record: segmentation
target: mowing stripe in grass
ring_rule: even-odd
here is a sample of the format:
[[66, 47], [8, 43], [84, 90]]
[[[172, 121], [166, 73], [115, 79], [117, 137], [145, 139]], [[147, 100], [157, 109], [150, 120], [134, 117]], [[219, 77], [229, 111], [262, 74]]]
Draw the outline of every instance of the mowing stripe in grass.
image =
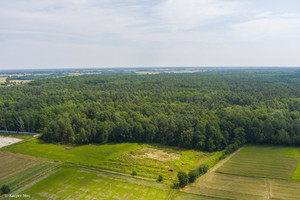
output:
[[216, 171], [218, 172], [228, 174], [232, 174], [245, 176], [262, 177], [274, 178], [290, 180], [293, 176], [294, 171], [296, 167], [299, 162], [300, 158], [269, 155], [243, 153], [239, 153], [234, 156], [227, 162]]
[[239, 152], [242, 153], [260, 154], [269, 155], [274, 155], [278, 156], [293, 157], [300, 158], [300, 154], [298, 148], [294, 147], [279, 146], [269, 145], [249, 145], [245, 147]]

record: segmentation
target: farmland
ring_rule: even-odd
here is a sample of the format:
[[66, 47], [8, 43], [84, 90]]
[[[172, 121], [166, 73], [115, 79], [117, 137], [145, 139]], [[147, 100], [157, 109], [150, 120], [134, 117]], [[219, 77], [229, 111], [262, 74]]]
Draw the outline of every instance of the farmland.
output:
[[297, 148], [289, 147], [255, 145], [249, 145], [234, 155], [218, 168], [209, 171], [208, 173], [201, 177], [194, 183], [184, 189], [184, 191], [203, 195], [233, 199], [249, 200], [272, 199], [285, 199], [290, 200], [297, 199], [300, 195], [300, 182], [295, 181], [291, 181], [291, 179], [297, 180], [295, 174], [297, 173], [297, 169], [293, 177], [293, 173], [299, 161], [299, 152]]
[[[239, 199], [243, 200], [278, 199], [292, 200], [300, 196], [300, 182], [294, 181], [299, 179], [299, 149], [292, 147], [273, 146], [265, 145], [248, 145], [221, 161], [206, 174], [197, 179], [196, 182], [179, 191], [172, 189], [170, 184], [176, 179], [176, 172], [180, 170], [187, 171], [193, 169], [213, 157], [214, 153], [205, 153], [197, 151], [158, 145], [130, 143], [97, 145], [66, 145], [42, 142], [38, 139], [30, 139], [24, 142], [4, 147], [0, 153], [11, 155], [19, 155], [32, 158], [33, 155], [38, 160], [48, 159], [59, 162], [40, 162], [19, 173], [10, 174], [9, 178], [3, 179], [0, 183], [9, 185], [15, 192], [30, 195], [30, 199], [112, 199], [153, 199], [196, 200]], [[154, 181], [160, 173], [165, 180], [161, 183]], [[128, 175], [133, 171], [137, 171], [137, 176]], [[174, 173], [167, 172], [168, 167], [174, 169]], [[28, 155], [15, 154], [22, 153]]]
[[267, 146], [263, 147], [259, 146], [251, 146], [245, 148], [237, 154], [220, 168], [217, 171], [221, 173], [238, 175], [258, 177], [263, 177], [285, 179], [290, 180], [293, 176], [295, 170], [300, 160], [300, 156], [299, 152], [297, 148], [292, 148], [274, 147]]
[[9, 152], [0, 151], [0, 161], [1, 159], [0, 166], [0, 181], [12, 176], [16, 174], [43, 162], [43, 160], [41, 159], [25, 155], [17, 154]]
[[73, 168], [63, 168], [30, 188], [24, 191], [25, 194], [31, 195], [31, 199], [107, 199], [166, 199], [172, 190], [166, 185], [157, 183], [153, 181], [148, 181], [128, 176], [116, 175], [109, 173], [92, 171]]
[[8, 78], [4, 76], [0, 76], [0, 84], [1, 84], [6, 82], [6, 78]]
[[20, 144], [7, 147], [4, 149], [13, 152], [27, 154], [33, 156], [40, 157], [63, 162], [94, 167], [98, 167], [106, 169], [128, 173], [135, 171], [140, 175], [155, 178], [161, 173], [166, 179], [175, 179], [176, 175], [175, 173], [170, 173], [166, 170], [172, 168], [176, 171], [182, 170], [187, 171], [191, 168], [194, 168], [198, 166], [203, 162], [210, 157], [210, 154], [192, 150], [186, 150], [178, 148], [169, 148], [150, 145], [146, 145], [134, 143], [111, 144], [99, 145], [89, 145], [71, 146], [55, 144], [50, 144], [44, 143], [37, 139]]
[[48, 162], [43, 162], [43, 163], [35, 165], [36, 166], [27, 169], [17, 174], [5, 179], [1, 181], [0, 180], [0, 185], [8, 185], [14, 193], [16, 193], [21, 189], [23, 190], [24, 188], [29, 187], [39, 181], [46, 177], [50, 174], [54, 172], [55, 172], [57, 165], [56, 163]]

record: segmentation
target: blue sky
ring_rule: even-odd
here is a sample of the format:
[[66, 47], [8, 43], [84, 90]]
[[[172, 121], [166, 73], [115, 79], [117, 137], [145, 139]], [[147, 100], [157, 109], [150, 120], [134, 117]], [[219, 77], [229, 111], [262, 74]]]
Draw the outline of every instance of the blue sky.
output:
[[119, 67], [202, 66], [300, 66], [300, 1], [292, 0], [154, 0], [28, 0], [0, 0], [0, 69], [25, 68], [55, 68], [78, 67]]

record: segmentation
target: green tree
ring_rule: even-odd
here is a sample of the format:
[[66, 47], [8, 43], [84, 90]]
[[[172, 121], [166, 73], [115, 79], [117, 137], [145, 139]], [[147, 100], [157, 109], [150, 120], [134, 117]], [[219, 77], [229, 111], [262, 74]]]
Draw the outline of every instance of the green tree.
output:
[[180, 171], [179, 173], [178, 171], [177, 177], [179, 182], [179, 186], [182, 188], [186, 186], [188, 184], [189, 180], [188, 175], [184, 172]]

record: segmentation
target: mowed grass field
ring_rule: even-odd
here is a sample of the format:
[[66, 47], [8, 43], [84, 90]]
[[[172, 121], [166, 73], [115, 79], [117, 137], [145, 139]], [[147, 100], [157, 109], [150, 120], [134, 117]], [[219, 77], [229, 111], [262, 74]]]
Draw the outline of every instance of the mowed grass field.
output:
[[212, 196], [227, 199], [250, 200], [275, 199], [290, 200], [294, 200], [299, 199], [300, 195], [300, 182], [283, 180], [278, 179], [260, 178], [241, 176], [232, 175], [216, 173], [215, 172], [205, 177], [205, 176], [199, 178], [196, 182], [189, 186], [184, 189], [185, 193], [186, 192], [194, 193], [208, 196]]
[[30, 199], [107, 199], [119, 199], [126, 200], [137, 199], [141, 200], [145, 199], [167, 199], [171, 192], [169, 185], [162, 184], [129, 176], [119, 175], [103, 172], [99, 172], [74, 168], [63, 168], [24, 191], [22, 193], [31, 195]]
[[248, 146], [242, 149], [239, 153], [234, 156], [227, 162], [216, 171], [218, 172], [228, 174], [247, 176], [254, 177], [258, 177], [275, 178], [282, 179], [291, 180], [293, 176], [298, 176], [294, 174], [294, 173], [300, 160], [300, 156], [298, 148], [289, 147], [267, 146], [260, 146], [254, 145], [252, 146]]
[[250, 200], [273, 199], [291, 200], [300, 199], [300, 182], [290, 180], [295, 176], [297, 164], [299, 163], [299, 150], [293, 147], [289, 147], [254, 145], [250, 145], [245, 147], [228, 160], [215, 171], [210, 171], [196, 180], [197, 181], [182, 190], [186, 192], [229, 199]]
[[[92, 167], [98, 167], [106, 169], [128, 173], [135, 171], [141, 176], [144, 176], [156, 179], [160, 173], [166, 179], [176, 179], [176, 172], [180, 170], [187, 171], [192, 168], [195, 168], [210, 157], [212, 155], [198, 151], [150, 145], [133, 143], [94, 145], [69, 146], [44, 143], [37, 139], [35, 139], [30, 141], [6, 147], [3, 149], [12, 152], [27, 154], [33, 156], [45, 158], [58, 161], [65, 162]], [[167, 172], [169, 168], [174, 169], [174, 173]]]
[[27, 169], [17, 174], [5, 179], [1, 181], [0, 180], [0, 185], [8, 185], [14, 193], [15, 192], [20, 188], [25, 186], [26, 185], [27, 186], [36, 182], [43, 176], [47, 174], [53, 170], [56, 169], [57, 164], [55, 163], [47, 162], [43, 162], [43, 163], [35, 165], [36, 166]]
[[0, 152], [0, 181], [12, 176], [25, 170], [43, 162], [45, 161], [43, 160], [38, 158], [25, 155], [17, 154], [9, 152], [1, 151]]

